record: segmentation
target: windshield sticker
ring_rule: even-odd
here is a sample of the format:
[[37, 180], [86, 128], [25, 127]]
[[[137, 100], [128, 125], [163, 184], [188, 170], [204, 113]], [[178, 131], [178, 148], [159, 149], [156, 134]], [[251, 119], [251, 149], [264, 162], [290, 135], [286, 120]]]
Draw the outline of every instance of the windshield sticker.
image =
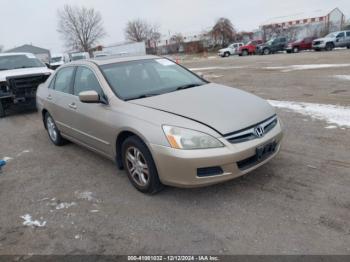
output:
[[157, 62], [164, 66], [170, 66], [175, 64], [175, 63], [167, 59], [156, 59]]

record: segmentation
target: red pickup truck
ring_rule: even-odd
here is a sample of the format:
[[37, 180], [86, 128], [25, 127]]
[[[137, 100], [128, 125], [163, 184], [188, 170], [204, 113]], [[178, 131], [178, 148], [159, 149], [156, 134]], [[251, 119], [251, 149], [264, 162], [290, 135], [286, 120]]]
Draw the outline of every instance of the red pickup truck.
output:
[[244, 56], [251, 55], [256, 53], [256, 46], [261, 44], [264, 42], [261, 40], [254, 40], [249, 42], [245, 45], [240, 47], [239, 51], [238, 52], [239, 56]]
[[312, 43], [315, 38], [316, 40], [316, 37], [306, 37], [289, 43], [286, 49], [287, 53], [296, 53], [302, 50], [311, 50], [312, 48]]

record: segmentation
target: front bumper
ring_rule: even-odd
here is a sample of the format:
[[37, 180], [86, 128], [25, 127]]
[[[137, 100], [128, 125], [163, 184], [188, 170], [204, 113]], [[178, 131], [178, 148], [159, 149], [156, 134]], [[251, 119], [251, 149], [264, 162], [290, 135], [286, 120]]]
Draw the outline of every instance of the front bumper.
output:
[[312, 48], [315, 49], [324, 49], [326, 47], [326, 43], [324, 41], [323, 43], [313, 44], [312, 43]]
[[[229, 143], [224, 137], [219, 140], [224, 143], [225, 147], [213, 149], [195, 150], [180, 150], [153, 144], [149, 146], [156, 164], [160, 180], [164, 184], [179, 187], [198, 187], [210, 185], [230, 180], [243, 175], [253, 170], [269, 161], [279, 152], [281, 141], [283, 134], [279, 121], [276, 126], [263, 137], [242, 143], [234, 144]], [[239, 169], [237, 162], [250, 158], [256, 154], [256, 148], [272, 141], [276, 141], [277, 145], [275, 152], [262, 161], [257, 163], [246, 169]], [[211, 168], [213, 167], [220, 167], [223, 172], [216, 175], [202, 177], [197, 175], [198, 168]]]

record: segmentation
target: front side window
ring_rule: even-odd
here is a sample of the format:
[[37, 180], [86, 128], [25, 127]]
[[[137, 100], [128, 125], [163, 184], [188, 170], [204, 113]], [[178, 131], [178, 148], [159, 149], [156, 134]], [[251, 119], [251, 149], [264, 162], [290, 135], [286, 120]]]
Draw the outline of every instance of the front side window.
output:
[[42, 62], [33, 55], [27, 55], [23, 54], [25, 55], [8, 55], [0, 56], [0, 71], [3, 70], [9, 70], [25, 68], [44, 67], [46, 67]]
[[79, 96], [80, 92], [87, 91], [96, 91], [100, 96], [103, 93], [99, 83], [93, 71], [85, 67], [78, 67], [77, 71], [76, 72], [74, 88], [74, 95], [75, 95]]
[[113, 91], [117, 94], [117, 96], [125, 100], [135, 99], [149, 96], [158, 95], [175, 91], [186, 88], [189, 88], [205, 84], [206, 82], [201, 79], [194, 74], [190, 72], [173, 62], [167, 59], [147, 59], [143, 60], [124, 62], [104, 65], [100, 66]]
[[341, 38], [345, 36], [344, 32], [340, 33], [337, 35], [337, 38]]
[[346, 31], [346, 36], [349, 37], [350, 37], [350, 31], [348, 31], [347, 33]]
[[57, 91], [65, 93], [71, 93], [71, 90], [72, 80], [75, 68], [73, 67], [68, 67], [60, 69], [56, 76], [56, 78], [54, 88]]

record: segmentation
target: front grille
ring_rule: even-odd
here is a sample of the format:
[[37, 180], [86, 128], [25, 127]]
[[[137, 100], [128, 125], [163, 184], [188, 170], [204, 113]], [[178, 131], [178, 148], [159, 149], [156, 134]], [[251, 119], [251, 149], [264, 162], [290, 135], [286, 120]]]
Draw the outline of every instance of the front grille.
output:
[[[228, 134], [224, 136], [230, 143], [239, 143], [248, 141], [261, 137], [273, 129], [277, 124], [278, 120], [276, 115], [274, 116], [269, 118], [260, 123], [256, 124], [253, 126], [231, 133]], [[257, 134], [256, 129], [258, 127], [262, 128], [262, 134]]]
[[31, 75], [33, 76], [21, 77], [12, 77], [7, 79], [10, 85], [13, 95], [18, 98], [19, 97], [35, 97], [36, 92], [37, 88], [41, 83], [45, 82], [49, 75]]

